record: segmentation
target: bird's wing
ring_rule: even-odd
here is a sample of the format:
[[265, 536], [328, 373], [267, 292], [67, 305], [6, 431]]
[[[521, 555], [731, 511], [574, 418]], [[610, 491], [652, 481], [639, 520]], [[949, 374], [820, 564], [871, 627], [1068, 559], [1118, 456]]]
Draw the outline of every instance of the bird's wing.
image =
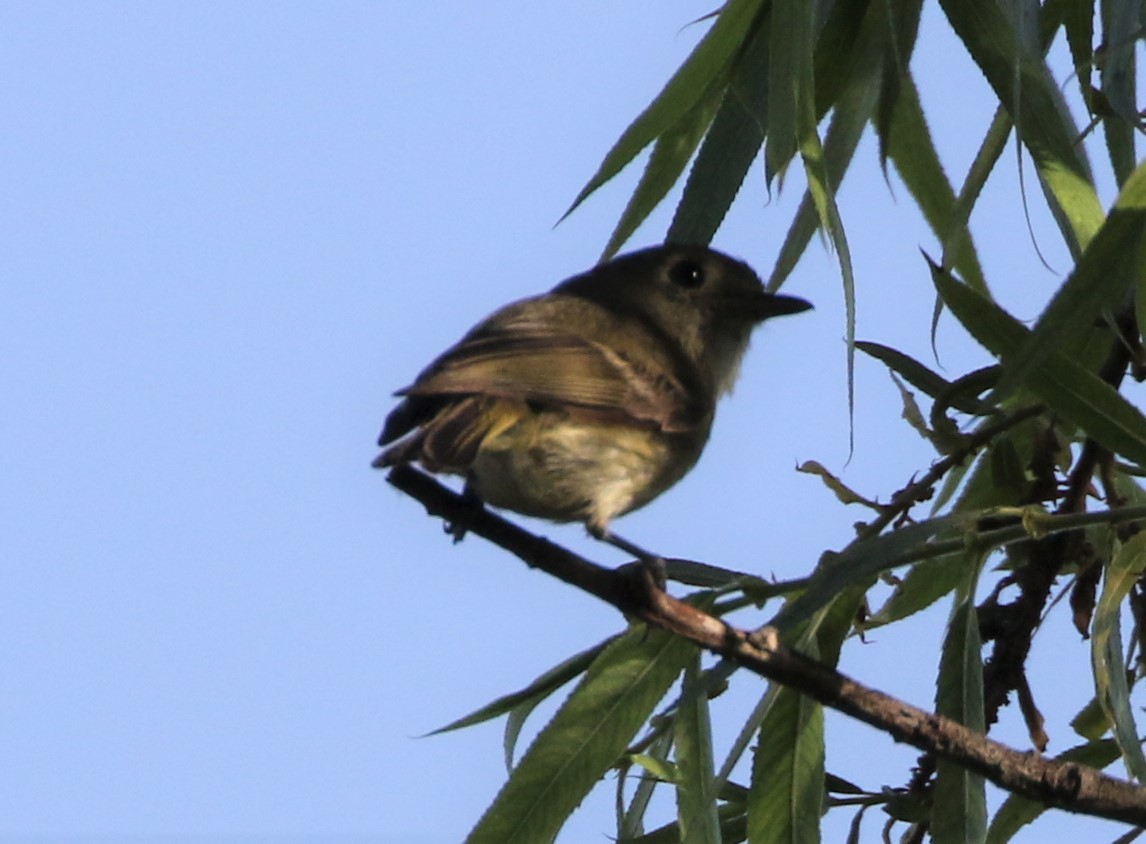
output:
[[513, 324], [511, 331], [500, 325], [497, 330], [476, 330], [437, 359], [413, 384], [398, 393], [406, 396], [409, 414], [420, 405], [440, 405], [434, 398], [477, 395], [514, 400], [576, 412], [580, 410], [600, 417], [648, 424], [666, 431], [687, 431], [704, 424], [706, 409], [700, 400], [691, 399], [679, 377], [664, 366], [654, 371], [616, 350], [540, 323], [522, 320]]

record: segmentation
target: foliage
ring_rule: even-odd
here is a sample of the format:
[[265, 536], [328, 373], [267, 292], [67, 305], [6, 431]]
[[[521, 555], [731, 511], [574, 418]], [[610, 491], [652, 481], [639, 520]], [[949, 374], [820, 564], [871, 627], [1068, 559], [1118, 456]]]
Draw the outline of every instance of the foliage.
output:
[[[1146, 166], [1137, 163], [1136, 44], [1142, 33], [1142, 7], [1127, 0], [939, 0], [938, 9], [998, 98], [998, 109], [961, 184], [952, 184], [941, 166], [911, 70], [923, 0], [727, 0], [688, 59], [620, 137], [569, 211], [651, 147], [648, 164], [605, 250], [613, 254], [682, 178], [684, 188], [666, 239], [708, 243], [761, 154], [769, 189], [794, 165], [802, 167], [808, 187], [768, 281], [781, 286], [818, 230], [837, 254], [848, 312], [849, 368], [856, 349], [884, 363], [901, 383], [907, 416], [936, 448], [936, 464], [884, 505], [852, 492], [820, 466], [810, 466], [842, 499], [872, 510], [851, 546], [825, 557], [810, 579], [791, 584], [774, 622], [790, 645], [832, 666], [847, 635], [907, 618], [946, 597], [952, 606], [937, 677], [937, 710], [977, 730], [990, 730], [1007, 700], [1016, 698], [1036, 749], [1046, 740], [1026, 678], [1026, 657], [1056, 580], [1067, 579], [1078, 631], [1093, 636], [1094, 701], [1072, 724], [1083, 740], [1067, 757], [1101, 769], [1120, 758], [1134, 777], [1146, 776], [1130, 694], [1143, 674], [1140, 643], [1146, 616], [1143, 543], [1136, 525], [1114, 512], [1146, 500], [1136, 480], [1146, 462], [1146, 417], [1119, 391], [1125, 375], [1146, 373], [1138, 329], [1146, 313]], [[868, 808], [881, 807], [909, 840], [1004, 842], [1047, 807], [1012, 798], [989, 819], [981, 777], [926, 755], [904, 782], [867, 792], [826, 772], [822, 707], [785, 687], [770, 685], [721, 761], [713, 748], [708, 706], [736, 673], [726, 661], [705, 669], [694, 646], [636, 625], [627, 632], [570, 660], [526, 689], [484, 709], [464, 723], [511, 712], [507, 758], [526, 714], [573, 676], [584, 676], [510, 773], [507, 784], [471, 834], [470, 841], [550, 841], [590, 788], [618, 770], [618, 840], [638, 842], [816, 842], [825, 811], [853, 811], [856, 839]], [[834, 194], [869, 126], [878, 140], [882, 167], [893, 167], [933, 232], [938, 250], [920, 265], [920, 281], [933, 284], [937, 300], [997, 361], [997, 365], [950, 379], [885, 344], [855, 342], [851, 322], [855, 297], [846, 233]], [[980, 195], [1013, 136], [1028, 157], [1075, 265], [1030, 329], [994, 301], [969, 228]], [[751, 583], [733, 571], [690, 599], [718, 614], [759, 600]], [[674, 791], [677, 819], [646, 831], [649, 796], [659, 787]], [[1099, 155], [1121, 190], [1109, 213], [1100, 204], [1088, 153]], [[1057, 38], [1065, 38], [1076, 73], [1056, 81], [1044, 57]], [[1046, 519], [1083, 512], [1103, 500], [1084, 528], [1048, 533]], [[864, 593], [895, 570], [891, 598], [865, 615]], [[1060, 86], [1074, 85], [1087, 113], [1076, 124]], [[755, 740], [749, 783], [733, 782], [730, 774]], [[916, 508], [930, 499], [933, 519], [917, 520]], [[992, 554], [1005, 562], [985, 583]], [[915, 402], [919, 393], [932, 403], [926, 415]], [[1121, 631], [1127, 617], [1133, 628], [1127, 646]], [[996, 543], [987, 540], [1003, 527], [1011, 531]]]

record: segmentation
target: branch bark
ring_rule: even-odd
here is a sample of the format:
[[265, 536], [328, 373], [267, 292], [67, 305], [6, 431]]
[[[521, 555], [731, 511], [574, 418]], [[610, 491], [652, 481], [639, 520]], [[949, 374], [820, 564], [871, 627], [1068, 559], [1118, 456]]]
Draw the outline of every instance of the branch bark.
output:
[[787, 647], [770, 626], [751, 632], [739, 629], [667, 594], [657, 586], [645, 567], [635, 563], [614, 570], [597, 565], [521, 528], [452, 491], [424, 473], [407, 465], [392, 468], [387, 481], [424, 505], [429, 513], [482, 537], [517, 556], [530, 567], [537, 568], [608, 603], [626, 615], [680, 635], [711, 652], [727, 657], [759, 676], [789, 686], [823, 704], [888, 733], [893, 738], [972, 770], [1001, 788], [1047, 806], [1146, 827], [1146, 789], [1086, 766], [1047, 759], [1035, 753], [1017, 751], [951, 720], [926, 711], [864, 685]]

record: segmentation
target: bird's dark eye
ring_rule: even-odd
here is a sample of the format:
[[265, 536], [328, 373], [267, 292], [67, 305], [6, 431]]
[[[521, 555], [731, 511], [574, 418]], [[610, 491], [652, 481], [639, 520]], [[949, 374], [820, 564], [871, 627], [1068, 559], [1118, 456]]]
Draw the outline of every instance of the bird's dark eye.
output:
[[694, 289], [703, 285], [705, 280], [705, 273], [701, 266], [689, 260], [683, 260], [670, 267], [669, 276], [673, 284], [686, 289]]

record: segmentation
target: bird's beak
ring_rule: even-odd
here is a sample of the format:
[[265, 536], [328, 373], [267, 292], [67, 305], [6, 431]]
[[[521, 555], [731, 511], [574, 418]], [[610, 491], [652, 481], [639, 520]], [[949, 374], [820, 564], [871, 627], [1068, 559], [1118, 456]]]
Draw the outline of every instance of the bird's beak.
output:
[[787, 295], [762, 292], [757, 296], [743, 300], [737, 305], [744, 308], [745, 315], [754, 321], [760, 322], [772, 317], [794, 314], [808, 310], [812, 308], [812, 304], [801, 298]]

